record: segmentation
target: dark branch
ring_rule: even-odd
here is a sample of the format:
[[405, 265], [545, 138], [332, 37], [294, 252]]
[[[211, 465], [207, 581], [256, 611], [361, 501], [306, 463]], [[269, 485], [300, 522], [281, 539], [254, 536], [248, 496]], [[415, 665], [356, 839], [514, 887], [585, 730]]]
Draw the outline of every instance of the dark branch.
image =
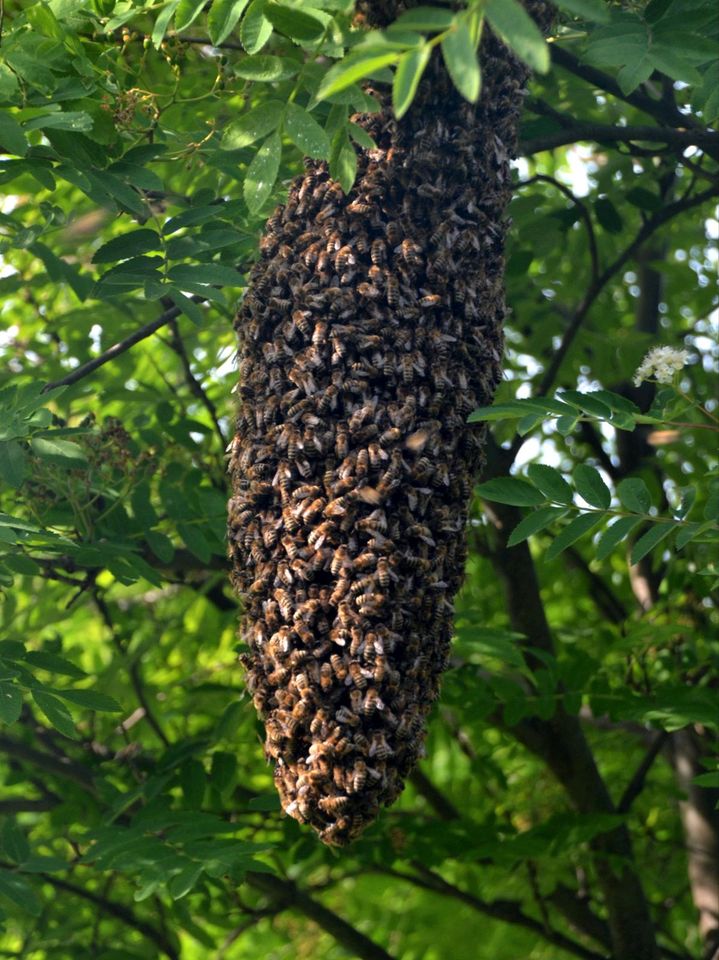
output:
[[101, 896], [80, 886], [50, 874], [42, 874], [42, 879], [57, 889], [65, 891], [86, 900], [103, 912], [114, 917], [132, 929], [140, 933], [155, 944], [171, 960], [179, 960], [180, 955], [174, 944], [170, 942], [165, 935], [150, 924], [137, 917], [125, 906]]
[[382, 869], [383, 873], [444, 896], [450, 897], [463, 903], [478, 912], [495, 920], [522, 927], [552, 944], [584, 960], [605, 960], [605, 956], [588, 949], [558, 931], [548, 928], [542, 923], [524, 913], [516, 902], [502, 899], [491, 901], [484, 901], [474, 895], [451, 884], [438, 874], [415, 862], [413, 866], [419, 873], [413, 874], [388, 868]]
[[683, 129], [703, 126], [692, 116], [683, 113], [673, 104], [664, 100], [657, 100], [638, 90], [628, 94], [624, 94], [615, 79], [597, 68], [585, 64], [576, 56], [556, 43], [551, 45], [553, 63], [565, 69], [594, 86], [631, 105], [661, 122]]
[[[715, 185], [691, 197], [676, 201], [662, 208], [643, 224], [634, 239], [589, 287], [583, 299], [576, 309], [560, 343], [550, 362], [534, 396], [545, 396], [552, 386], [566, 356], [589, 311], [600, 294], [609, 282], [636, 253], [645, 241], [650, 237], [662, 226], [677, 215], [701, 205], [719, 194], [719, 186]], [[515, 455], [524, 438], [518, 438], [519, 442], [513, 451]]]
[[154, 714], [151, 708], [145, 692], [143, 679], [138, 661], [130, 656], [118, 633], [108, 607], [97, 588], [92, 595], [105, 625], [110, 632], [114, 645], [122, 657], [126, 660], [128, 672], [134, 692], [144, 712], [145, 717], [153, 730], [165, 747], [170, 747], [170, 742]]
[[565, 185], [553, 177], [541, 174], [537, 174], [525, 181], [520, 182], [516, 185], [516, 189], [529, 185], [535, 182], [545, 182], [550, 184], [561, 192], [577, 207], [587, 232], [591, 265], [591, 276], [594, 281], [599, 274], [599, 259], [595, 233], [587, 205], [579, 198]]
[[[164, 312], [153, 321], [143, 326], [127, 337], [113, 345], [97, 357], [78, 367], [61, 379], [47, 383], [43, 389], [43, 393], [61, 386], [70, 385], [82, 379], [103, 365], [119, 356], [136, 344], [147, 338], [181, 314], [179, 307], [172, 307]], [[204, 302], [202, 297], [192, 296], [192, 300], [197, 303]]]
[[172, 319], [170, 323], [171, 334], [170, 345], [180, 359], [187, 384], [190, 390], [206, 408], [213, 423], [221, 444], [221, 452], [225, 449], [227, 442], [218, 418], [216, 407], [201, 384], [193, 374], [187, 352], [176, 321]]
[[393, 960], [390, 954], [377, 944], [332, 911], [303, 891], [293, 882], [270, 874], [250, 872], [246, 875], [246, 881], [256, 889], [266, 894], [286, 907], [296, 909], [312, 920], [328, 933], [353, 956], [358, 957], [362, 960]]
[[662, 730], [656, 734], [645, 755], [624, 791], [617, 807], [617, 812], [623, 814], [628, 812], [632, 804], [644, 787], [648, 773], [669, 736], [667, 731]]
[[714, 152], [719, 148], [719, 133], [707, 129], [685, 130], [647, 125], [627, 126], [576, 122], [563, 128], [520, 143], [519, 150], [522, 155], [528, 156], [533, 154], [582, 141], [594, 141], [600, 143], [633, 143], [637, 142], [662, 143], [674, 147], [684, 148], [694, 146]]

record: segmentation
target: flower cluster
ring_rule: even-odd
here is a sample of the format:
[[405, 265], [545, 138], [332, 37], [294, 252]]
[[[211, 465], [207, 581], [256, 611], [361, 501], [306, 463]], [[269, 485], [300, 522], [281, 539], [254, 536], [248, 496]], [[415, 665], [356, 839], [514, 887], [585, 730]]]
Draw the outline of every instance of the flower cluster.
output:
[[666, 384], [671, 383], [675, 373], [684, 367], [688, 359], [688, 351], [666, 346], [652, 348], [646, 355], [635, 373], [633, 381], [635, 386], [639, 386], [644, 381], [652, 379], [659, 383]]

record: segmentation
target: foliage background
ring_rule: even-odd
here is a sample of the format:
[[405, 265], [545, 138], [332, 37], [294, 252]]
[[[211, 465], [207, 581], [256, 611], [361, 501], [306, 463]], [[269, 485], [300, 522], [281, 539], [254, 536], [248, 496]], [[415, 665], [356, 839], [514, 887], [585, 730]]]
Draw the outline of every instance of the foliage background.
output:
[[[627, 826], [634, 848], [609, 855], [617, 877], [638, 876], [656, 924], [660, 957], [711, 957], [718, 934], [710, 902], [719, 889], [716, 751], [717, 619], [712, 543], [717, 512], [713, 327], [717, 223], [718, 14], [705, 0], [563, 4], [552, 33], [551, 70], [533, 78], [523, 125], [506, 274], [511, 316], [501, 400], [607, 388], [652, 415], [623, 423], [606, 405], [563, 423], [536, 413], [528, 419], [498, 415], [491, 425], [488, 462], [470, 533], [471, 557], [458, 609], [455, 654], [429, 734], [426, 758], [402, 798], [356, 845], [338, 855], [280, 814], [256, 721], [237, 666], [236, 611], [225, 571], [225, 448], [232, 433], [234, 370], [231, 320], [266, 218], [306, 153], [326, 157], [348, 190], [361, 135], [347, 119], [368, 101], [355, 79], [393, 80], [387, 68], [421, 62], [426, 43], [440, 43], [453, 14], [440, 7], [419, 26], [368, 39], [350, 29], [351, 5], [173, 1], [168, 4], [72, 0], [6, 4], [0, 50], [1, 258], [0, 571], [3, 593], [0, 651], [0, 905], [4, 922], [0, 954], [25, 958], [276, 957], [518, 958], [615, 957], [597, 872], [603, 843]], [[544, 502], [502, 479], [511, 471], [566, 498], [559, 474], [572, 479], [585, 512], [594, 486], [601, 526], [559, 549], [551, 547], [567, 524], [560, 515], [516, 548], [506, 544], [523, 511]], [[655, 521], [639, 522], [624, 544], [597, 552], [597, 536], [627, 504], [616, 490], [626, 480], [642, 481], [641, 516], [663, 518], [672, 537], [631, 564], [626, 551]], [[669, 392], [630, 383], [643, 353], [658, 342], [689, 349], [691, 362], [676, 385], [707, 407], [710, 419]], [[555, 762], [571, 729], [592, 752], [610, 798], [583, 805]], [[466, 96], [479, 92], [474, 48], [449, 40], [444, 51]], [[520, 17], [509, 22], [508, 38], [536, 68], [549, 66], [547, 50]], [[470, 37], [482, 15], [500, 18], [496, 4], [469, 4], [449, 30]], [[399, 112], [411, 101], [412, 74], [394, 89]], [[687, 810], [701, 811], [703, 833], [693, 836]]]

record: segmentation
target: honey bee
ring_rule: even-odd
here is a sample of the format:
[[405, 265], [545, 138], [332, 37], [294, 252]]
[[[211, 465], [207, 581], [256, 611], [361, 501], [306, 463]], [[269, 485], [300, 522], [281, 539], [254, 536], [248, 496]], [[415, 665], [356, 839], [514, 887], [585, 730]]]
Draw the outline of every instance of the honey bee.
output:
[[370, 248], [370, 256], [373, 266], [379, 266], [385, 263], [387, 258], [387, 249], [384, 241], [378, 238], [373, 241]]
[[364, 635], [362, 629], [357, 626], [352, 626], [350, 633], [351, 637], [351, 642], [349, 650], [350, 655], [354, 657], [359, 655], [364, 644]]
[[402, 231], [398, 221], [389, 221], [386, 226], [386, 238], [391, 247], [394, 248], [400, 244], [402, 237]]
[[369, 757], [375, 757], [379, 760], [385, 760], [391, 756], [394, 752], [387, 742], [385, 735], [378, 731], [372, 734], [368, 754]]
[[357, 715], [348, 708], [342, 705], [336, 712], [335, 717], [338, 722], [353, 727], [359, 725], [360, 719]]
[[330, 665], [335, 675], [340, 682], [344, 682], [348, 674], [347, 666], [343, 658], [335, 653], [330, 655]]
[[342, 810], [346, 807], [349, 798], [345, 795], [339, 794], [340, 795], [327, 796], [323, 797], [318, 801], [318, 805], [323, 812], [330, 814], [334, 814]]
[[349, 580], [342, 576], [338, 581], [330, 596], [329, 601], [331, 605], [336, 607], [345, 596], [347, 594], [349, 587]]
[[399, 283], [396, 277], [392, 274], [388, 274], [386, 278], [386, 298], [389, 306], [394, 307], [398, 305], [400, 297]]
[[308, 537], [308, 545], [319, 549], [330, 534], [333, 528], [330, 521], [326, 521], [321, 524], [311, 531]]
[[413, 241], [409, 239], [404, 239], [398, 248], [404, 260], [411, 266], [420, 266], [422, 262], [421, 253], [421, 248]]
[[367, 781], [367, 766], [364, 760], [357, 760], [352, 771], [351, 784], [353, 792], [357, 793], [364, 789]]
[[351, 660], [348, 667], [349, 676], [353, 684], [360, 689], [364, 689], [367, 685], [367, 680], [362, 671], [360, 663], [356, 660]]
[[401, 430], [397, 427], [391, 427], [384, 431], [379, 437], [379, 442], [381, 446], [385, 447], [397, 442], [401, 437]]
[[332, 687], [333, 681], [333, 672], [329, 663], [322, 663], [320, 670], [320, 684], [322, 691], [327, 692]]
[[372, 687], [368, 689], [363, 702], [363, 714], [368, 717], [373, 715], [378, 709], [382, 709], [384, 705], [383, 704], [379, 697], [376, 689]]
[[341, 572], [347, 562], [348, 552], [345, 544], [341, 544], [334, 552], [330, 568], [332, 575], [337, 576]]
[[420, 298], [419, 303], [422, 308], [434, 308], [440, 306], [442, 302], [442, 297], [437, 294], [426, 294]]
[[356, 263], [352, 248], [350, 245], [344, 245], [336, 254], [334, 261], [335, 267], [338, 273], [343, 273], [348, 265]]
[[390, 574], [388, 561], [386, 557], [380, 557], [377, 562], [377, 572], [379, 583], [384, 588], [388, 588], [390, 581]]

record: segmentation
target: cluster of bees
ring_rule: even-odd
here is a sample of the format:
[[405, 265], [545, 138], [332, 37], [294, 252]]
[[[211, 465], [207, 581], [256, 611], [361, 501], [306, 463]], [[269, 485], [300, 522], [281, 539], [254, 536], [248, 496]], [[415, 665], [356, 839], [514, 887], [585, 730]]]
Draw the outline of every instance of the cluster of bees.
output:
[[248, 688], [265, 723], [266, 747], [285, 812], [315, 828], [323, 842], [338, 845], [351, 841], [402, 790], [404, 780], [422, 752], [425, 723], [448, 659], [454, 597], [463, 575], [468, 504], [481, 456], [481, 429], [466, 426], [468, 412], [490, 401], [500, 377], [502, 347], [504, 210], [510, 194], [509, 166], [526, 72], [491, 35], [483, 40], [484, 93], [478, 106], [467, 104], [454, 90], [439, 59], [433, 58], [410, 113], [398, 124], [383, 93], [376, 93], [380, 112], [352, 117], [372, 138], [376, 147], [360, 153], [357, 183], [346, 197], [321, 162], [307, 161], [305, 174], [291, 183], [288, 200], [268, 221], [256, 267], [237, 319], [241, 401], [230, 465], [234, 493], [228, 510], [234, 585], [242, 600]]

